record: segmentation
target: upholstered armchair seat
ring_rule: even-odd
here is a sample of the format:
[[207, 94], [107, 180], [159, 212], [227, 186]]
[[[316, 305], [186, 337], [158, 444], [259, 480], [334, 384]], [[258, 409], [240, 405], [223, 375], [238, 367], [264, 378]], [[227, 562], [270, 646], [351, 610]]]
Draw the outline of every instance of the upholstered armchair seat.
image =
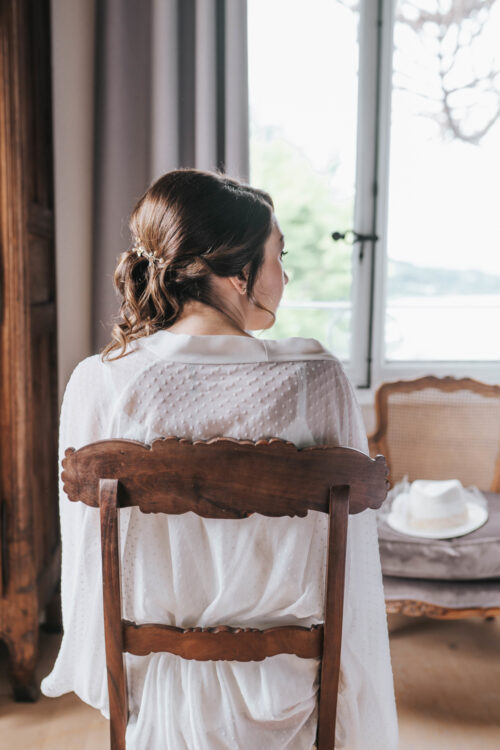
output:
[[485, 492], [489, 516], [486, 524], [466, 535], [450, 539], [430, 539], [410, 536], [392, 529], [381, 516], [378, 527], [381, 562], [384, 575], [399, 578], [440, 580], [445, 581], [459, 581], [485, 579], [500, 579], [500, 495]]

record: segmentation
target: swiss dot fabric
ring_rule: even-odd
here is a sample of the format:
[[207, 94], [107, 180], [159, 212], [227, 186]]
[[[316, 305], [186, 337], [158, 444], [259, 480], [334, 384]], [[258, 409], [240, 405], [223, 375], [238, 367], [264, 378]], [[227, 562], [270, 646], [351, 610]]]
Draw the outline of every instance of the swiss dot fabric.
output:
[[[293, 338], [278, 341], [236, 336], [192, 336], [161, 331], [132, 343], [127, 357], [103, 363], [98, 354], [79, 363], [66, 388], [61, 411], [59, 453], [105, 438], [122, 437], [149, 443], [157, 437], [174, 435], [192, 440], [221, 436], [252, 439], [280, 437], [303, 447], [316, 444], [341, 444], [367, 452], [366, 434], [354, 394], [338, 360], [315, 339]], [[126, 619], [187, 627], [223, 624], [256, 627], [292, 624], [308, 626], [322, 621], [327, 532], [327, 518], [313, 511], [305, 518], [267, 518], [257, 515], [241, 520], [202, 519], [189, 512], [179, 516], [146, 515], [133, 508], [120, 511], [123, 614]], [[126, 655], [130, 715], [127, 733], [127, 750], [312, 750], [315, 741], [318, 662], [284, 654], [253, 663], [188, 661], [167, 653], [142, 657]], [[349, 519], [346, 589], [336, 747], [352, 750], [397, 750], [397, 726], [375, 518], [370, 510]], [[42, 682], [43, 694], [55, 697], [71, 690], [108, 717], [108, 702], [103, 626], [99, 518], [97, 509], [69, 501], [59, 482], [62, 541], [62, 596], [64, 635], [54, 669]]]

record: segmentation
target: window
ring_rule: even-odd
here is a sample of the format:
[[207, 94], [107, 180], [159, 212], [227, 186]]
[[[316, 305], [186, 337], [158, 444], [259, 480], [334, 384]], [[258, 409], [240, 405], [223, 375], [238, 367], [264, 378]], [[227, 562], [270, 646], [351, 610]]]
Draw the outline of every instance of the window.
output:
[[285, 267], [290, 277], [272, 336], [312, 336], [320, 338], [344, 360], [349, 360], [352, 335], [352, 277], [351, 248], [346, 242], [334, 244], [330, 234], [336, 229], [353, 225], [355, 182], [358, 60], [357, 37], [358, 16], [348, 8], [330, 0], [315, 0], [307, 4], [300, 0], [249, 0], [250, 163], [252, 184], [269, 190], [275, 201], [277, 214], [286, 239]]
[[[500, 355], [500, 212], [497, 207], [500, 193], [500, 169], [495, 168], [500, 147], [500, 0], [480, 0], [457, 4], [447, 0], [380, 0], [376, 2], [337, 0], [248, 0], [251, 181], [271, 192], [287, 242], [285, 266], [290, 276], [273, 336], [313, 336], [320, 339], [345, 362], [352, 378], [361, 387], [376, 386], [380, 381], [428, 373], [467, 374], [487, 380], [497, 378]], [[344, 234], [348, 229], [370, 238], [361, 244], [349, 230], [344, 240], [333, 241], [332, 233]]]

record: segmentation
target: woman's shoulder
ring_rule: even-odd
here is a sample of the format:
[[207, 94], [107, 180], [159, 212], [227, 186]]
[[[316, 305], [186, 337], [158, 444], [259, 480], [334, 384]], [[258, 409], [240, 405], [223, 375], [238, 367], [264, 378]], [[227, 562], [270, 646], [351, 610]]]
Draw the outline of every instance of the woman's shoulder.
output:
[[308, 384], [315, 389], [319, 389], [322, 383], [329, 390], [333, 389], [339, 398], [341, 397], [350, 401], [356, 400], [354, 389], [346, 372], [342, 361], [317, 339], [313, 338], [292, 337], [290, 338], [265, 342], [269, 345], [269, 359], [278, 361], [294, 359], [306, 362]]
[[261, 340], [265, 343], [268, 353], [270, 359], [283, 359], [290, 358], [317, 361], [326, 361], [338, 366], [342, 367], [340, 360], [325, 346], [318, 339], [302, 337], [291, 337], [282, 339], [273, 339]]
[[[100, 385], [110, 370], [116, 370], [118, 366], [120, 368], [134, 369], [134, 365], [138, 365], [136, 361], [132, 363], [129, 356], [109, 358], [103, 358], [102, 353], [97, 353], [86, 357], [76, 364], [67, 383], [74, 382], [89, 382], [90, 385], [94, 382]], [[129, 355], [133, 350], [131, 348]]]
[[94, 354], [85, 358], [78, 362], [72, 371], [67, 381], [64, 393], [64, 400], [85, 398], [88, 403], [92, 397], [100, 396], [105, 397], [105, 382], [104, 364], [100, 354]]
[[68, 381], [68, 385], [73, 382], [86, 380], [91, 377], [99, 371], [102, 363], [99, 354], [94, 354], [84, 358], [78, 362], [72, 371]]
[[74, 368], [67, 382], [64, 394], [64, 400], [77, 401], [82, 398], [87, 406], [94, 404], [104, 409], [129, 382], [137, 377], [147, 362], [139, 350], [134, 356], [115, 357], [110, 359], [103, 358], [102, 353], [93, 354], [81, 360]]

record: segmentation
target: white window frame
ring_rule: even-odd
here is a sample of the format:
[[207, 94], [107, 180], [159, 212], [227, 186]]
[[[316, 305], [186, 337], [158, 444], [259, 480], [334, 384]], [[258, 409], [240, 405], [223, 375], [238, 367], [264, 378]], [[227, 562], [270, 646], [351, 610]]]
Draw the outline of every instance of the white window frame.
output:
[[358, 126], [357, 136], [356, 195], [354, 215], [354, 229], [361, 234], [377, 234], [378, 242], [365, 244], [363, 261], [359, 261], [359, 245], [353, 244], [353, 275], [351, 357], [346, 369], [357, 388], [360, 402], [371, 403], [375, 389], [383, 382], [411, 378], [432, 374], [440, 376], [471, 377], [488, 382], [500, 382], [500, 362], [454, 361], [385, 361], [385, 331], [388, 205], [393, 49], [393, 35], [396, 0], [360, 0], [359, 35]]

